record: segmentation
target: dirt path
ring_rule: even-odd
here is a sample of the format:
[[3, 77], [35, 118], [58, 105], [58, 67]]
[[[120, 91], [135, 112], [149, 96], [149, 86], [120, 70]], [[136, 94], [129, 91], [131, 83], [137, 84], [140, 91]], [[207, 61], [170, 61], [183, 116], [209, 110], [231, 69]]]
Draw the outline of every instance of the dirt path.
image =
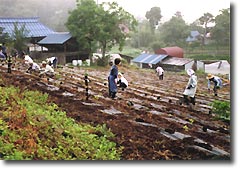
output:
[[[89, 123], [93, 125], [102, 124], [106, 124], [116, 136], [113, 140], [120, 146], [124, 146], [123, 155], [122, 160], [178, 160], [230, 159], [230, 124], [227, 122], [218, 121], [209, 113], [210, 107], [209, 105], [214, 99], [213, 95], [207, 93], [207, 87], [205, 77], [199, 77], [199, 81], [195, 111], [190, 110], [187, 106], [177, 104], [178, 100], [182, 93], [188, 79], [187, 75], [183, 75], [172, 73], [167, 73], [163, 81], [159, 81], [156, 75], [151, 71], [121, 68], [121, 71], [125, 73], [125, 77], [129, 80], [129, 88], [124, 91], [119, 91], [118, 95], [119, 99], [115, 100], [108, 98], [107, 89], [107, 81], [108, 69], [94, 70], [93, 69], [63, 68], [58, 70], [61, 76], [56, 80], [51, 80], [41, 79], [35, 76], [19, 71], [15, 71], [11, 74], [6, 73], [6, 68], [0, 67], [0, 74], [3, 78], [5, 83], [14, 85], [24, 89], [38, 90], [49, 94], [49, 101], [57, 104], [71, 117], [80, 122]], [[230, 87], [224, 87], [221, 91], [218, 99], [224, 101], [230, 101]], [[85, 91], [85, 86], [83, 78], [87, 71], [90, 81], [89, 100], [86, 100]]]

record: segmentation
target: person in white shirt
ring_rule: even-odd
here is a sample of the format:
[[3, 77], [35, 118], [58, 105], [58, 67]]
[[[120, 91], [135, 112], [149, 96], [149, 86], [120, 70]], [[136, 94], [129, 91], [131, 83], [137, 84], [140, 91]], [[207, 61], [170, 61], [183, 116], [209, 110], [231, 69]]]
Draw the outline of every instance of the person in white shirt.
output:
[[164, 69], [163, 71], [162, 67], [158, 66], [156, 69], [156, 73], [158, 74], [159, 78], [159, 80], [163, 80], [164, 73]]
[[53, 57], [55, 56], [48, 58], [46, 60], [50, 66], [54, 67], [52, 68], [57, 68], [57, 57]]
[[122, 88], [122, 91], [124, 91], [124, 89], [128, 87], [128, 82], [125, 78], [121, 73], [118, 73], [118, 77], [117, 82], [119, 85], [118, 87]]
[[33, 62], [32, 58], [28, 55], [24, 54], [24, 63], [27, 64], [33, 63]]
[[189, 105], [189, 101], [188, 97], [190, 97], [190, 104], [191, 102], [194, 106], [195, 104], [195, 95], [197, 88], [197, 84], [198, 82], [196, 74], [195, 76], [195, 71], [191, 69], [188, 69], [187, 72], [188, 76], [189, 74], [189, 79], [185, 89], [183, 93], [184, 101], [187, 105]]
[[29, 65], [30, 66], [27, 71], [27, 72], [31, 72], [29, 73], [34, 72], [39, 73], [40, 71], [40, 66], [36, 63], [34, 62], [30, 62]]
[[53, 76], [54, 78], [54, 69], [48, 64], [44, 61], [42, 63], [43, 72], [42, 70], [39, 75], [41, 77], [45, 75], [52, 78]]

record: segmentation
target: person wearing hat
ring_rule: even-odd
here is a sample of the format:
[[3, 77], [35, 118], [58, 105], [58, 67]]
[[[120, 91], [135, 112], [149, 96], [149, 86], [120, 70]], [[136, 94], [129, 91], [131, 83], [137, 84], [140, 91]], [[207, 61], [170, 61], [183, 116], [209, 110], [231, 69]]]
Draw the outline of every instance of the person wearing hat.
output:
[[195, 95], [197, 88], [197, 76], [195, 74], [194, 70], [190, 69], [187, 69], [187, 73], [190, 77], [189, 76], [189, 80], [185, 89], [183, 93], [184, 101], [188, 106], [189, 102], [189, 98], [187, 97], [190, 97], [190, 104], [191, 102], [194, 106], [195, 104]]
[[210, 74], [208, 74], [206, 78], [208, 81], [208, 90], [210, 93], [211, 82], [215, 83], [214, 84], [213, 90], [216, 97], [218, 94], [217, 95], [218, 88], [219, 90], [222, 86], [222, 82], [221, 78], [220, 78], [217, 76]]
[[41, 78], [44, 74], [45, 75], [52, 78], [54, 75], [54, 70], [50, 65], [45, 62], [47, 61], [43, 61], [42, 64], [43, 71], [41, 71], [39, 75]]
[[118, 75], [118, 81], [116, 82], [120, 85], [118, 87], [122, 88], [122, 91], [124, 91], [124, 89], [128, 87], [128, 82], [122, 74], [122, 73], [119, 72]]
[[36, 63], [32, 61], [33, 62], [29, 62], [29, 66], [30, 66], [27, 71], [28, 74], [30, 71], [30, 73], [33, 72], [39, 73], [40, 71], [40, 66]]

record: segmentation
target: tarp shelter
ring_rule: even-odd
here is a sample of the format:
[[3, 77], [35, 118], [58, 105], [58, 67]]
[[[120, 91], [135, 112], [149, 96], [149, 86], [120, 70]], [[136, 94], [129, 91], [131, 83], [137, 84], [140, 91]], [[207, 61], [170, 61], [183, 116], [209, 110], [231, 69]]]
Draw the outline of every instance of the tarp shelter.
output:
[[54, 31], [41, 23], [37, 20], [40, 18], [36, 17], [32, 17], [30, 18], [0, 18], [0, 27], [3, 28], [3, 33], [7, 33], [10, 37], [13, 35], [14, 31], [14, 26], [16, 25], [18, 29], [22, 29], [20, 28], [25, 27], [25, 37], [34, 39], [38, 39], [34, 41], [36, 42], [50, 34], [54, 33]]
[[164, 54], [172, 57], [176, 57], [183, 58], [183, 53], [184, 53], [182, 48], [175, 46], [173, 47], [169, 47], [161, 48], [157, 50], [155, 50], [155, 54], [159, 54], [164, 55]]
[[225, 75], [228, 74], [229, 76], [230, 72], [230, 64], [227, 62], [229, 61], [223, 60], [209, 64], [205, 64], [205, 71], [206, 73], [217, 74], [221, 74]]
[[133, 59], [131, 62], [136, 64], [141, 68], [149, 68], [151, 66], [156, 67], [153, 65], [155, 65], [160, 62], [168, 56], [166, 55], [152, 54], [144, 53], [140, 55]]

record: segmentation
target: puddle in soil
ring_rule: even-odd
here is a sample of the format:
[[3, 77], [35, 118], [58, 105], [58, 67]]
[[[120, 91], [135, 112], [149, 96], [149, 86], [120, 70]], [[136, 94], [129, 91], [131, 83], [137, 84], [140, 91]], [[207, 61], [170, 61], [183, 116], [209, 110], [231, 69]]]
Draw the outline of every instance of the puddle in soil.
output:
[[[215, 155], [230, 155], [229, 153], [225, 151], [214, 146], [211, 146], [211, 148], [213, 149], [209, 150], [203, 147], [195, 145], [191, 146], [188, 147], [193, 147], [193, 148], [208, 152]], [[174, 134], [170, 134], [167, 132], [163, 130], [162, 129], [160, 133], [165, 136], [173, 140], [177, 140], [181, 139], [181, 140], [188, 137], [192, 137], [190, 135], [186, 135], [179, 132], [175, 132]], [[201, 144], [205, 144], [207, 143], [200, 139], [196, 139], [193, 141]]]
[[146, 126], [157, 127], [157, 125], [152, 124], [148, 123], [135, 121], [136, 123]]
[[165, 115], [165, 113], [154, 110], [152, 110], [148, 112], [150, 112], [150, 113], [158, 115]]
[[76, 95], [68, 92], [63, 92], [62, 95], [65, 96], [69, 96], [70, 97]]
[[175, 117], [176, 118], [165, 118], [170, 121], [174, 121], [178, 123], [185, 124], [189, 124], [189, 122]]
[[186, 135], [179, 132], [174, 132], [176, 133], [171, 134], [163, 130], [161, 130], [160, 133], [165, 136], [171, 139], [176, 140], [180, 139], [183, 140], [181, 139], [188, 137], [192, 137], [190, 135]]
[[133, 107], [137, 110], [142, 109], [148, 109], [148, 108], [139, 104], [133, 103], [135, 104], [131, 107]]
[[47, 90], [54, 91], [60, 90], [58, 89], [60, 88], [53, 85], [47, 85]]
[[167, 107], [160, 105], [154, 103], [150, 103], [151, 106], [157, 109], [163, 109]]
[[208, 150], [208, 149], [195, 145], [191, 145], [193, 146], [189, 146], [189, 147], [199, 150], [203, 151], [216, 155], [220, 156], [227, 155], [225, 156], [229, 156], [231, 155], [227, 152], [216, 147], [212, 147], [212, 150]]
[[82, 102], [82, 104], [89, 106], [102, 106], [100, 104], [96, 103], [92, 103]]
[[111, 114], [109, 115], [121, 114], [122, 112], [117, 110], [113, 107], [109, 108], [111, 109], [108, 109], [100, 110], [104, 113]]

